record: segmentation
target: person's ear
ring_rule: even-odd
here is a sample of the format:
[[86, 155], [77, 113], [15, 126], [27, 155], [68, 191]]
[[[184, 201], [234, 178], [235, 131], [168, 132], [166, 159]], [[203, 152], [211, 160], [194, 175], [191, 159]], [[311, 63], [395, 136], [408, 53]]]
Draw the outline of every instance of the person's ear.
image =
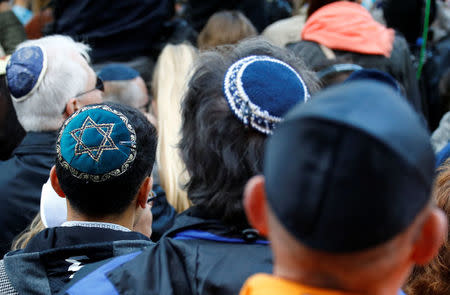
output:
[[244, 207], [246, 214], [248, 220], [252, 227], [259, 231], [260, 234], [267, 237], [268, 231], [268, 219], [266, 207], [265, 181], [264, 176], [259, 175], [251, 178], [246, 185], [244, 193]]
[[441, 209], [435, 207], [430, 209], [430, 212], [422, 226], [420, 234], [414, 245], [412, 257], [413, 260], [416, 264], [421, 265], [427, 264], [430, 261], [438, 254], [440, 248], [446, 240], [448, 233], [448, 224], [447, 217]]
[[147, 200], [152, 188], [153, 182], [153, 180], [151, 176], [149, 176], [145, 178], [139, 189], [137, 197], [136, 207], [140, 207], [143, 209], [145, 209], [146, 208]]
[[55, 166], [53, 166], [50, 171], [50, 181], [52, 186], [55, 191], [61, 198], [65, 198], [66, 197], [63, 191], [60, 186], [58, 178], [57, 178]]
[[78, 110], [80, 107], [79, 108], [79, 103], [77, 99], [75, 98], [70, 98], [66, 105], [64, 114], [65, 114], [66, 117], [68, 117]]

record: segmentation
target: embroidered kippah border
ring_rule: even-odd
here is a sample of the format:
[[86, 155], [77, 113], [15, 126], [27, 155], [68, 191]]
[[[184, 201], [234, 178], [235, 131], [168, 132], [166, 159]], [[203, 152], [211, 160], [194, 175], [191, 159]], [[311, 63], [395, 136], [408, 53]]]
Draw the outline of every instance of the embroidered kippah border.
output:
[[[69, 170], [72, 175], [77, 178], [85, 180], [90, 180], [94, 182], [102, 182], [118, 176], [126, 172], [129, 168], [132, 162], [135, 160], [137, 151], [136, 140], [136, 133], [133, 127], [130, 123], [127, 117], [120, 112], [109, 107], [105, 105], [97, 105], [95, 106], [88, 106], [84, 107], [76, 112], [68, 119], [64, 123], [58, 136], [57, 141], [56, 147], [57, 155], [58, 160], [63, 168]], [[87, 110], [102, 109], [106, 111], [110, 112], [118, 116], [122, 121], [130, 133], [130, 142], [133, 143], [130, 147], [130, 153], [128, 157], [122, 165], [118, 168], [104, 174], [100, 175], [96, 175], [82, 172], [74, 168], [66, 161], [62, 155], [61, 150], [61, 139], [65, 129], [72, 119], [77, 116], [80, 112], [89, 111]]]

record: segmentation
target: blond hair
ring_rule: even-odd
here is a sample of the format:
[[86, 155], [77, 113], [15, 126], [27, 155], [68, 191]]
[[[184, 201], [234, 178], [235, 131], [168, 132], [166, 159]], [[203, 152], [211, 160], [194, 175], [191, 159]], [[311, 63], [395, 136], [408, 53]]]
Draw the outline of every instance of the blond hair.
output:
[[181, 188], [186, 183], [188, 179], [184, 164], [181, 159], [179, 154], [178, 143], [180, 139], [181, 115], [181, 101], [187, 88], [187, 83], [189, 79], [193, 62], [197, 55], [196, 51], [192, 46], [185, 44], [178, 45], [166, 45], [158, 59], [155, 69], [152, 84], [153, 93], [156, 100], [156, 108], [158, 132], [158, 142], [156, 156], [161, 183], [161, 185], [165, 190], [168, 202], [179, 212], [187, 209], [190, 205], [186, 191]]
[[248, 18], [246, 18], [240, 11], [221, 11], [212, 15], [198, 37], [197, 42], [198, 48], [202, 50], [206, 49], [210, 49], [220, 45], [235, 44], [244, 39], [257, 36], [258, 34], [256, 29]]
[[16, 250], [25, 248], [31, 239], [37, 234], [41, 231], [45, 229], [45, 227], [41, 219], [40, 214], [41, 213], [38, 213], [27, 228], [15, 238], [12, 244], [11, 250]]

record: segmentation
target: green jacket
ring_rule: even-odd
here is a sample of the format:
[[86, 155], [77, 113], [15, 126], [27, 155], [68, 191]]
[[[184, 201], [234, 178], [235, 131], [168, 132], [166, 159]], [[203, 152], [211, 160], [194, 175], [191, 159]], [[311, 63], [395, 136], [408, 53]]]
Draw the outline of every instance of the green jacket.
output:
[[7, 55], [13, 53], [13, 52], [18, 44], [27, 39], [25, 31], [23, 26], [12, 11], [0, 12], [0, 45], [4, 50]]

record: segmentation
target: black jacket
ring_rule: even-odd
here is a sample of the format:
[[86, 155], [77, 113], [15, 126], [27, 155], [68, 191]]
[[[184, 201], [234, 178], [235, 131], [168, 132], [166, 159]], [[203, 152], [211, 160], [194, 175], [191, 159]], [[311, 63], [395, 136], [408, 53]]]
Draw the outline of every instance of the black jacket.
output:
[[42, 186], [47, 180], [49, 176], [49, 172], [54, 163], [56, 152], [55, 148], [56, 136], [56, 132], [29, 132], [25, 137], [22, 142], [14, 151], [12, 156], [9, 160], [0, 162], [0, 226], [2, 230], [0, 232], [0, 252], [1, 258], [10, 249], [12, 239], [27, 227], [39, 210]]
[[152, 216], [153, 214], [152, 231], [151, 240], [155, 242], [159, 240], [164, 233], [171, 228], [175, 220], [176, 212], [174, 208], [167, 201], [165, 192], [161, 186], [155, 183], [152, 188], [155, 193], [159, 198], [156, 198], [152, 207], [151, 206]]
[[[404, 38], [399, 35], [396, 35], [390, 58], [379, 55], [370, 55], [344, 51], [334, 50], [336, 57], [346, 61], [345, 63], [352, 63], [357, 64], [365, 68], [374, 68], [391, 74], [396, 80], [402, 84], [405, 89], [408, 99], [416, 111], [427, 117], [426, 103], [422, 100], [415, 74], [415, 70], [412, 64], [408, 45]], [[307, 64], [310, 68], [314, 69], [326, 63], [327, 59], [319, 44], [311, 41], [300, 41], [296, 43], [288, 44], [286, 47], [290, 49]]]
[[156, 44], [162, 38], [164, 23], [174, 15], [174, 5], [173, 0], [133, 0], [121, 1], [95, 0], [55, 0], [54, 5], [54, 22], [49, 33], [69, 35], [76, 40], [88, 43], [93, 49], [91, 56], [94, 63], [116, 60], [127, 61], [139, 56], [147, 56], [151, 54]]
[[[108, 294], [112, 285], [119, 294], [163, 294], [167, 295], [176, 294], [238, 294], [245, 280], [253, 274], [260, 272], [270, 273], [272, 269], [272, 257], [270, 247], [264, 239], [253, 243], [246, 234], [228, 229], [219, 220], [206, 220], [198, 208], [193, 207], [178, 216], [173, 227], [157, 244], [146, 249], [140, 254], [131, 260], [122, 264], [126, 258], [106, 274], [109, 281], [98, 281], [96, 274], [102, 271], [100, 265], [106, 267], [123, 258], [119, 257], [93, 267], [90, 271], [95, 270], [75, 283], [66, 288], [82, 292], [87, 284], [99, 287], [90, 291], [96, 294]], [[202, 234], [202, 238], [196, 238], [191, 236], [192, 231]]]
[[199, 32], [203, 29], [209, 18], [215, 13], [224, 10], [240, 10], [252, 23], [259, 32], [263, 31], [265, 27], [280, 19], [290, 17], [292, 12], [291, 8], [286, 0], [274, 0], [270, 1], [262, 0], [230, 0], [226, 1], [218, 0], [188, 0], [187, 18], [195, 29]]
[[25, 249], [8, 253], [0, 263], [0, 279], [4, 279], [0, 284], [0, 294], [14, 294], [13, 289], [20, 294], [56, 294], [72, 278], [75, 273], [87, 264], [136, 251], [153, 244], [148, 238], [138, 232], [127, 232], [106, 228], [95, 228], [75, 226], [73, 227], [58, 227], [44, 230], [32, 238]]
[[[14, 150], [20, 143], [23, 139], [26, 133], [23, 128], [18, 121], [15, 109], [14, 109], [12, 101], [8, 91], [5, 79], [5, 75], [0, 75], [0, 143], [0, 160], [6, 160], [10, 158]], [[2, 26], [0, 23], [0, 28]]]

